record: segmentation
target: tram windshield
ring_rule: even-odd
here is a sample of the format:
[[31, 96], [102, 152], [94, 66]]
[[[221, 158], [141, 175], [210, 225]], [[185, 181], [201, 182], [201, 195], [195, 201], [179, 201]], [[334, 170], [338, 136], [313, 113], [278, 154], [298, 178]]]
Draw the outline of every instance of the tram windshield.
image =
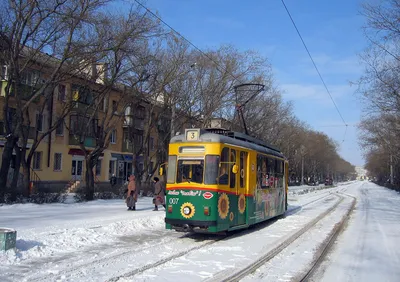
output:
[[204, 160], [179, 160], [178, 162], [177, 177], [176, 182], [179, 183], [187, 182], [190, 183], [192, 182], [197, 183], [203, 183], [204, 165]]
[[217, 183], [219, 162], [219, 156], [215, 155], [207, 155], [204, 160], [187, 159], [183, 160], [178, 160], [177, 168], [176, 183], [182, 183], [215, 184]]

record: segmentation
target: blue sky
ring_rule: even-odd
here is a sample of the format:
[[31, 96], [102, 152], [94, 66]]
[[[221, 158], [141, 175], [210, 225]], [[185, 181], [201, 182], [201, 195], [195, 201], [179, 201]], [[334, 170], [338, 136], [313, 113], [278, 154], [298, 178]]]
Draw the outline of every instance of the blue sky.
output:
[[223, 44], [232, 44], [242, 50], [253, 49], [268, 57], [272, 65], [276, 81], [282, 90], [284, 99], [293, 103], [296, 116], [310, 125], [314, 130], [321, 131], [340, 143], [340, 156], [355, 165], [363, 165], [362, 152], [358, 145], [356, 125], [359, 121], [362, 113], [360, 102], [355, 93], [356, 87], [350, 86], [349, 81], [355, 81], [362, 73], [363, 67], [359, 62], [358, 55], [367, 45], [361, 28], [365, 19], [359, 14], [361, 0], [338, 0], [334, 1], [314, 0], [286, 0], [285, 2], [295, 21], [344, 119], [349, 126], [344, 142], [345, 127], [331, 100], [317, 74], [280, 0], [229, 1], [225, 0], [147, 0], [144, 4], [153, 11], [157, 11], [164, 20], [200, 48], [217, 47]]

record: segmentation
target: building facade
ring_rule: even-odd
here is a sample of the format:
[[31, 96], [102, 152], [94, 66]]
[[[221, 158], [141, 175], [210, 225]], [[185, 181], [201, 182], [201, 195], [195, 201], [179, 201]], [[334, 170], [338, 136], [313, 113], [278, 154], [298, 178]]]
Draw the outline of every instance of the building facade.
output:
[[[85, 180], [85, 155], [80, 146], [81, 139], [77, 137], [77, 130], [88, 121], [86, 109], [94, 103], [98, 103], [98, 97], [90, 97], [90, 93], [82, 93], [88, 85], [94, 89], [99, 85], [98, 81], [88, 83], [84, 81], [85, 87], [81, 87], [82, 80], [77, 79], [58, 84], [52, 91], [50, 100], [40, 97], [31, 104], [28, 109], [30, 122], [29, 130], [28, 151], [35, 138], [46, 132], [63, 111], [72, 98], [76, 100], [73, 107], [68, 113], [61, 124], [50, 134], [42, 139], [34, 153], [31, 165], [32, 173], [40, 182], [55, 183], [63, 182], [70, 186]], [[150, 128], [150, 138], [144, 138], [145, 125], [149, 117], [146, 113], [146, 103], [137, 103], [128, 107], [119, 103], [122, 93], [119, 89], [114, 89], [102, 98], [101, 105], [97, 111], [95, 120], [101, 121], [112, 111], [126, 112], [124, 116], [113, 117], [115, 121], [109, 137], [110, 141], [108, 146], [101, 155], [94, 170], [96, 183], [108, 183], [112, 175], [116, 177], [119, 183], [125, 182], [134, 169], [133, 162], [134, 157], [133, 147], [141, 146], [145, 139], [148, 143], [146, 152], [135, 156], [139, 169], [144, 169], [145, 157], [149, 165], [148, 170], [152, 171], [156, 162], [156, 155], [158, 138], [156, 130]], [[7, 66], [2, 65], [0, 79], [0, 157], [3, 153], [5, 141], [5, 128], [3, 111], [5, 100], [5, 88], [8, 82]], [[46, 74], [32, 68], [32, 70], [26, 72], [23, 83], [28, 93], [32, 93], [31, 88], [38, 87], [41, 79], [46, 79]], [[84, 146], [89, 152], [95, 148], [99, 136], [94, 133], [99, 126], [94, 125], [94, 132], [85, 133]], [[7, 115], [10, 122], [16, 109], [16, 101], [10, 96]], [[10, 165], [13, 169], [14, 162]], [[15, 151], [12, 157], [15, 158]]]

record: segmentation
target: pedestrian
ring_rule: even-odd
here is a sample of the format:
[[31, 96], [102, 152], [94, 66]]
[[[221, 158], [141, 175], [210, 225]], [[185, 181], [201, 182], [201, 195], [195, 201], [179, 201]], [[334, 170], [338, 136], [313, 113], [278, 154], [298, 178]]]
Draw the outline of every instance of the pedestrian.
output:
[[132, 175], [129, 177], [128, 190], [127, 194], [126, 203], [129, 211], [130, 210], [136, 210], [135, 203], [136, 205], [137, 198], [137, 194], [135, 181], [135, 177], [136, 176]]
[[160, 181], [158, 177], [154, 177], [153, 179], [155, 186], [155, 190], [154, 194], [153, 203], [155, 206], [156, 207], [152, 210], [154, 211], [158, 211], [158, 205], [162, 205], [166, 210], [165, 199], [165, 195], [163, 187], [163, 183]]

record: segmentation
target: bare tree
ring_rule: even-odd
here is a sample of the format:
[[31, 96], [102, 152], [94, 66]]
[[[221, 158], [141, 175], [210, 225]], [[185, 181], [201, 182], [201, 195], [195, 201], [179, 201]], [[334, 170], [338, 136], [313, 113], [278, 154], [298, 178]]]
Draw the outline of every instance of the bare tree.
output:
[[[45, 130], [34, 134], [34, 143], [31, 150], [27, 153], [26, 144], [30, 135], [31, 119], [30, 110], [35, 104], [41, 114], [46, 108], [46, 104], [52, 99], [53, 91], [59, 83], [79, 74], [88, 66], [84, 63], [88, 56], [92, 56], [89, 42], [84, 40], [91, 28], [97, 12], [107, 1], [74, 1], [7, 1], [3, 3], [2, 16], [0, 20], [1, 52], [0, 62], [7, 67], [7, 73], [2, 75], [7, 81], [5, 89], [5, 94], [3, 112], [3, 120], [5, 125], [6, 139], [0, 172], [0, 199], [6, 185], [9, 166], [13, 149], [21, 147], [21, 152], [17, 154], [22, 162], [24, 170], [24, 188], [28, 188], [30, 175], [30, 166], [33, 154], [39, 143], [59, 126], [71, 107], [68, 103], [60, 113], [59, 118], [52, 121]], [[14, 111], [10, 111], [12, 105], [16, 107]]]
[[391, 182], [393, 182], [393, 178], [399, 178], [400, 175], [392, 175], [396, 172], [399, 156], [398, 151], [400, 147], [400, 132], [399, 128], [400, 112], [400, 81], [398, 75], [400, 68], [400, 25], [399, 21], [400, 11], [400, 1], [396, 0], [388, 0], [375, 3], [364, 3], [362, 7], [362, 13], [367, 21], [364, 30], [365, 35], [371, 44], [360, 57], [365, 66], [365, 72], [357, 82], [358, 88], [358, 92], [364, 100], [364, 105], [369, 115], [366, 115], [360, 125], [361, 132], [360, 137], [360, 143], [365, 150], [366, 161], [371, 174], [376, 176], [383, 184], [386, 180], [388, 175], [391, 175]]
[[[127, 105], [131, 105], [141, 99], [141, 93], [137, 92], [136, 86], [146, 82], [150, 77], [148, 70], [150, 59], [149, 57], [148, 46], [151, 39], [160, 35], [161, 31], [158, 23], [152, 20], [137, 7], [133, 7], [127, 15], [120, 15], [107, 14], [97, 15], [98, 20], [91, 36], [91, 40], [102, 52], [97, 54], [97, 60], [103, 63], [107, 75], [104, 79], [96, 82], [90, 81], [82, 81], [80, 86], [88, 86], [81, 90], [77, 102], [81, 103], [89, 98], [80, 116], [85, 119], [85, 123], [79, 122], [70, 125], [70, 130], [79, 141], [79, 145], [84, 153], [86, 166], [85, 175], [85, 196], [87, 200], [93, 199], [94, 187], [94, 169], [102, 153], [110, 145], [110, 137], [116, 129], [124, 122]], [[94, 144], [85, 144], [88, 137], [96, 139]]]

